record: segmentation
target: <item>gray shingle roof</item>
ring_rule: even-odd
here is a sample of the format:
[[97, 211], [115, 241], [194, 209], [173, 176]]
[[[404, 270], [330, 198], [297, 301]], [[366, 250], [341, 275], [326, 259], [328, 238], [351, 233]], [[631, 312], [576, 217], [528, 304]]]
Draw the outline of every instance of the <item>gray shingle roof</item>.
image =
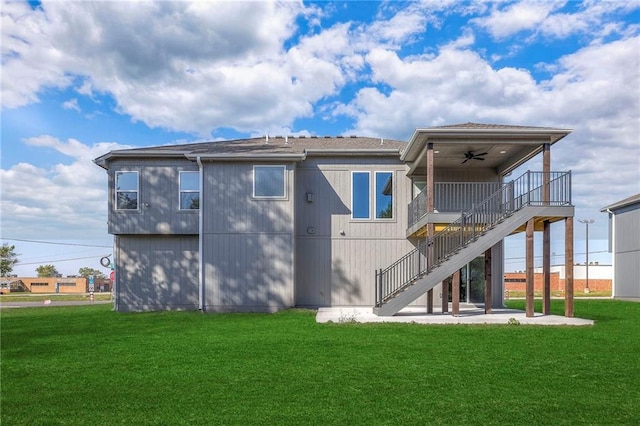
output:
[[377, 138], [351, 136], [347, 137], [294, 137], [272, 136], [264, 137], [233, 140], [157, 146], [113, 151], [96, 159], [96, 163], [104, 167], [109, 159], [118, 157], [139, 158], [158, 156], [185, 156], [189, 158], [200, 156], [205, 157], [213, 157], [220, 156], [228, 159], [260, 157], [296, 156], [332, 154], [355, 154], [372, 155], [379, 154], [398, 155], [407, 146], [407, 142]]
[[545, 130], [558, 130], [557, 128], [545, 127], [529, 126], [515, 125], [493, 124], [488, 124], [468, 122], [466, 123], [455, 124], [449, 125], [437, 126], [426, 128], [429, 129], [477, 129], [496, 130], [500, 129], [509, 130], [524, 130], [528, 129]]

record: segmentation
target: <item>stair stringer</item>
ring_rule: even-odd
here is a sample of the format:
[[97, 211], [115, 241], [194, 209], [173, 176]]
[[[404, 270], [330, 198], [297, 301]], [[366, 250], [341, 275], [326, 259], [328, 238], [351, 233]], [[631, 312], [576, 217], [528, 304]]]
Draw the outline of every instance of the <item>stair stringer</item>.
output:
[[373, 312], [379, 316], [393, 316], [416, 299], [450, 276], [465, 265], [512, 233], [519, 227], [531, 219], [538, 216], [562, 216], [557, 207], [547, 207], [527, 206], [517, 211], [474, 241], [461, 249], [421, 278], [381, 306], [373, 308]]

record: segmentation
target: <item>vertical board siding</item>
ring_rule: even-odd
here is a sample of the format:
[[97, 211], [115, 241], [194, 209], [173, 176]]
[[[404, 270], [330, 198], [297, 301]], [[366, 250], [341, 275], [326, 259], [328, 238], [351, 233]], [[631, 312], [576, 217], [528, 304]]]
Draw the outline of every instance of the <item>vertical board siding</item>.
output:
[[[198, 211], [180, 211], [179, 206], [179, 171], [198, 171], [198, 166], [187, 160], [176, 159], [159, 161], [115, 161], [110, 164], [109, 175], [108, 232], [112, 234], [198, 234]], [[115, 192], [115, 175], [117, 171], [137, 171], [139, 180], [139, 192], [138, 197], [139, 207], [136, 211], [115, 210], [114, 202]]]
[[123, 311], [171, 310], [175, 309], [198, 310], [198, 236], [137, 236], [116, 236], [117, 248], [115, 253], [117, 310]]
[[[375, 302], [375, 270], [387, 266], [412, 249], [413, 245], [405, 237], [406, 227], [407, 205], [411, 198], [412, 182], [406, 175], [407, 167], [397, 159], [372, 157], [352, 160], [327, 158], [309, 159], [298, 166], [296, 185], [296, 286], [295, 303], [299, 306], [372, 306]], [[376, 171], [392, 172], [394, 181], [394, 212], [392, 220], [352, 220], [351, 215], [351, 171], [369, 171], [373, 180]], [[313, 192], [313, 202], [307, 202], [306, 195]]]
[[294, 305], [294, 269], [293, 264], [294, 252], [293, 235], [294, 166], [287, 164], [286, 199], [253, 199], [253, 163], [205, 163], [202, 211], [203, 217], [203, 228], [204, 300], [205, 310], [214, 312], [235, 311], [274, 311]]
[[204, 236], [205, 282], [205, 310], [210, 311], [272, 311], [293, 306], [293, 291], [292, 236], [287, 234], [208, 234]]
[[615, 212], [615, 235], [613, 251], [615, 272], [614, 270], [614, 297], [631, 297], [636, 298], [640, 297], [640, 208], [628, 207]]

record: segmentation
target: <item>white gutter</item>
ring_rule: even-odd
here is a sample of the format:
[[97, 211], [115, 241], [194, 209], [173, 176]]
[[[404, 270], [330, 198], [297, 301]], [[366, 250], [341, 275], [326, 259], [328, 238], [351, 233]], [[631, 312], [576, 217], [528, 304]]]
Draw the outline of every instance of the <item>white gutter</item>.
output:
[[202, 211], [204, 206], [203, 197], [204, 176], [203, 165], [200, 156], [196, 156], [196, 161], [199, 167], [199, 213], [198, 211], [199, 217], [198, 250], [199, 257], [198, 258], [198, 279], [199, 283], [198, 298], [198, 305], [200, 311], [204, 312], [204, 273], [203, 250], [203, 215]]
[[401, 151], [400, 149], [336, 149], [332, 150], [322, 149], [306, 149], [305, 152], [307, 155], [324, 156], [333, 156], [337, 155], [346, 156], [359, 156], [363, 155], [370, 156], [399, 156]]
[[306, 158], [305, 154], [279, 154], [275, 153], [271, 154], [237, 154], [230, 153], [226, 154], [200, 154], [196, 156], [192, 155], [185, 155], [185, 157], [191, 160], [195, 159], [223, 161], [281, 161], [279, 160], [301, 161]]

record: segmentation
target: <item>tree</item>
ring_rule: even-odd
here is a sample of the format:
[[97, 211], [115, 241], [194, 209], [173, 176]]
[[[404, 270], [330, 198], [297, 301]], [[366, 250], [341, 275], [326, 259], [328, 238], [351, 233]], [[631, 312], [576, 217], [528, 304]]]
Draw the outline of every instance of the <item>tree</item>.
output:
[[9, 245], [4, 242], [0, 248], [0, 274], [3, 278], [10, 274], [13, 270], [14, 265], [19, 262], [18, 258], [18, 254], [15, 253], [15, 245]]
[[104, 274], [100, 271], [89, 267], [81, 267], [78, 272], [80, 276], [81, 276], [88, 279], [90, 275], [93, 275], [95, 279], [96, 278], [104, 278]]
[[40, 277], [55, 277], [59, 275], [58, 271], [54, 265], [41, 265], [36, 268], [37, 276]]

